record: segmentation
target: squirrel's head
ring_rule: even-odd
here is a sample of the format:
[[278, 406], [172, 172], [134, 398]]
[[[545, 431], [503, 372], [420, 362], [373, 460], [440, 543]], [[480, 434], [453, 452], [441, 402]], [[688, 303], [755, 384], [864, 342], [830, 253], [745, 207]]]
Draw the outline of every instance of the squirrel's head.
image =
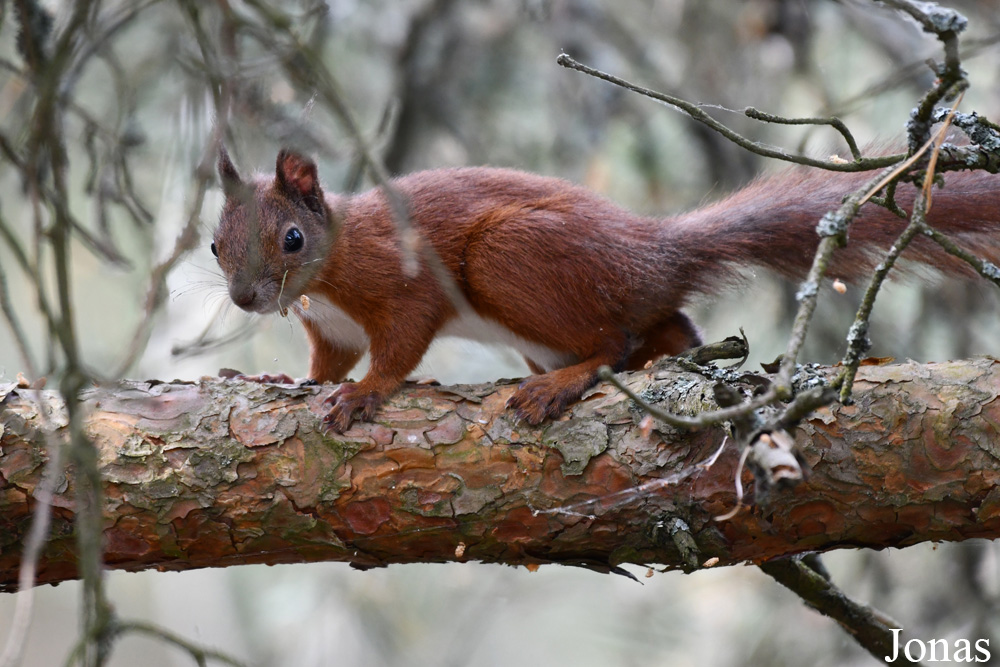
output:
[[310, 159], [289, 150], [281, 150], [277, 156], [275, 177], [258, 177], [249, 182], [242, 181], [224, 146], [219, 148], [218, 169], [226, 201], [210, 247], [227, 279], [230, 297], [235, 304], [246, 311], [261, 313], [281, 311], [302, 295], [327, 258], [336, 230], [335, 218], [326, 203], [318, 181], [316, 164]]

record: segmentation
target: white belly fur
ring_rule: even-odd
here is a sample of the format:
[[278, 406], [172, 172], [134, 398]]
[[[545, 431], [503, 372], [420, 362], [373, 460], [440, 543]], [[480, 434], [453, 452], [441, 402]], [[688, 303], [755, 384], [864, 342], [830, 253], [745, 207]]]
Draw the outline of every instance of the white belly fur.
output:
[[308, 309], [303, 308], [298, 301], [294, 302], [295, 311], [303, 318], [308, 320], [318, 327], [324, 338], [331, 342], [365, 352], [369, 346], [369, 339], [364, 329], [341, 309], [321, 296], [315, 295], [309, 295], [309, 305]]
[[565, 367], [579, 361], [570, 353], [560, 352], [522, 338], [499, 324], [471, 312], [465, 316], [452, 319], [442, 329], [438, 336], [451, 336], [489, 344], [501, 344], [511, 347], [543, 368], [547, 371]]
[[[548, 347], [523, 339], [499, 324], [471, 312], [463, 317], [456, 317], [449, 321], [439, 333], [438, 337], [456, 337], [488, 344], [502, 344], [513, 348], [546, 370], [551, 370], [568, 366], [578, 361], [573, 354], [556, 351]], [[297, 302], [293, 305], [297, 313], [317, 326], [327, 340], [364, 351], [369, 348], [369, 339], [363, 328], [342, 310], [321, 296], [310, 294], [308, 311]]]

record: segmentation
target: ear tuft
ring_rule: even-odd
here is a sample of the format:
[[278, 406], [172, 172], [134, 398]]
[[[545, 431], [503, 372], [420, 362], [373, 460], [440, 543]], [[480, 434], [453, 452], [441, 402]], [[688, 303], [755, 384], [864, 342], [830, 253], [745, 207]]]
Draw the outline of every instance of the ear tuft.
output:
[[315, 212], [322, 212], [323, 195], [319, 185], [316, 164], [309, 158], [287, 149], [282, 149], [278, 154], [276, 164], [276, 181], [283, 192], [295, 201], [299, 201]]
[[227, 198], [233, 197], [243, 190], [243, 183], [224, 145], [220, 144], [217, 167], [224, 193]]

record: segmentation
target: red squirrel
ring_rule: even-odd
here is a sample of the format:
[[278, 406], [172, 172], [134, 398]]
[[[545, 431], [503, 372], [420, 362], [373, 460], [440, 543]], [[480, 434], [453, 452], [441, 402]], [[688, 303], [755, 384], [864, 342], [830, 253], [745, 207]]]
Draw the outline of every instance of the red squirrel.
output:
[[[518, 417], [534, 425], [555, 416], [597, 382], [598, 368], [638, 369], [661, 356], [677, 354], [700, 343], [698, 330], [681, 309], [694, 294], [711, 294], [743, 267], [762, 266], [794, 279], [806, 275], [818, 242], [817, 221], [872, 175], [796, 169], [761, 179], [718, 202], [665, 220], [638, 216], [583, 187], [562, 180], [508, 169], [479, 167], [426, 170], [393, 180], [392, 187], [406, 199], [412, 225], [432, 248], [471, 308], [461, 316], [423, 258], [415, 275], [406, 274], [396, 225], [384, 194], [379, 188], [355, 196], [324, 193], [314, 161], [289, 149], [278, 153], [275, 174], [243, 181], [224, 148], [217, 164], [226, 198], [212, 248], [227, 279], [231, 301], [244, 310], [263, 314], [292, 310], [302, 321], [311, 347], [309, 377], [318, 382], [341, 382], [367, 349], [371, 354], [370, 371], [357, 383], [342, 383], [328, 401], [327, 427], [342, 433], [356, 417], [370, 421], [383, 400], [397, 389], [422, 358], [435, 336], [450, 335], [509, 344], [522, 353], [532, 372], [507, 402]], [[977, 172], [948, 174], [946, 187], [935, 190], [929, 222], [990, 261], [1000, 262], [1000, 177]], [[907, 223], [883, 208], [868, 203], [850, 230], [850, 244], [836, 253], [830, 276], [849, 280], [863, 277], [878, 259], [871, 250], [887, 248]], [[960, 274], [965, 266], [922, 237], [903, 256]], [[914, 188], [901, 185], [896, 200], [906, 209], [913, 202]]]

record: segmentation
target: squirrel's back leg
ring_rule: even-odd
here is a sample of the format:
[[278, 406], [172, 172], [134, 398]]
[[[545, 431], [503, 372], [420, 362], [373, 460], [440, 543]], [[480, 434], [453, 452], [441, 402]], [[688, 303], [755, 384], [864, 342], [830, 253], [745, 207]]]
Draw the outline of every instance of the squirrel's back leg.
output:
[[616, 371], [642, 369], [648, 361], [654, 361], [663, 356], [678, 354], [702, 343], [698, 329], [685, 314], [677, 311], [657, 320], [639, 338], [640, 346], [629, 353], [629, 336], [622, 332], [618, 335], [609, 336], [601, 340], [596, 351], [584, 357], [581, 362], [564, 368], [546, 372], [530, 359], [525, 358], [535, 375], [525, 380], [507, 403], [520, 417], [532, 424], [538, 424], [547, 417], [555, 417], [562, 413], [565, 407], [579, 399], [583, 393], [597, 382], [599, 368], [605, 364]]
[[[596, 340], [589, 353], [581, 354], [583, 361], [566, 367], [531, 376], [523, 381], [518, 389], [507, 401], [507, 405], [514, 410], [518, 417], [533, 425], [539, 424], [546, 418], [559, 416], [568, 405], [578, 400], [584, 392], [597, 382], [599, 368], [605, 365], [621, 371], [628, 354], [628, 338], [624, 331]], [[533, 370], [538, 369], [537, 364], [533, 364]]]

